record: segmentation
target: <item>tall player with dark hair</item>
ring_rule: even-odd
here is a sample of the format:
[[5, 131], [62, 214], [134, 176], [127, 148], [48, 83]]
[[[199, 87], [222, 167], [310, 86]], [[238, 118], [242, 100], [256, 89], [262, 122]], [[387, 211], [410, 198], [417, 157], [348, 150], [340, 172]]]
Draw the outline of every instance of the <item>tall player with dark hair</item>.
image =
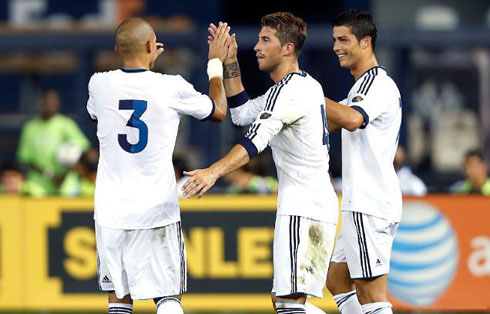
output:
[[359, 313], [386, 314], [393, 312], [387, 298], [387, 276], [389, 269], [392, 243], [401, 219], [402, 201], [398, 180], [393, 165], [393, 161], [398, 142], [402, 111], [400, 93], [395, 83], [388, 75], [385, 69], [379, 66], [374, 51], [377, 34], [377, 30], [372, 17], [369, 13], [356, 9], [352, 9], [341, 14], [335, 19], [333, 28], [334, 52], [339, 57], [340, 66], [349, 70], [356, 81], [345, 100], [340, 104], [327, 99], [327, 114], [330, 130], [342, 128], [342, 225], [334, 252], [326, 286], [333, 295], [341, 314]]
[[[272, 293], [272, 300], [277, 313], [315, 313], [304, 307], [308, 295], [321, 297], [332, 251], [338, 217], [338, 200], [329, 179], [328, 131], [326, 123], [325, 102], [320, 84], [308, 74], [299, 68], [298, 57], [306, 37], [306, 22], [288, 12], [279, 12], [263, 16], [257, 43], [254, 48], [260, 70], [268, 73], [275, 84], [263, 95], [254, 99], [249, 99], [242, 84], [237, 57], [237, 45], [233, 34], [224, 69], [224, 82], [233, 121], [236, 125], [251, 125], [244, 139], [223, 158], [208, 168], [189, 172], [192, 177], [184, 186], [186, 196], [202, 195], [222, 176], [245, 164], [270, 144], [278, 175], [279, 186], [277, 215], [274, 234], [273, 253], [274, 274]], [[211, 27], [210, 42], [215, 40], [216, 27]]]

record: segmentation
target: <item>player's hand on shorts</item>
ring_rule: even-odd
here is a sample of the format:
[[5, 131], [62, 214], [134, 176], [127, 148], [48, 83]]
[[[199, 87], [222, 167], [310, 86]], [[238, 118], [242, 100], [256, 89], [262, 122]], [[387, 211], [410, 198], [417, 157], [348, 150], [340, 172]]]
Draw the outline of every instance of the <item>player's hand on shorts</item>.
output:
[[[226, 58], [224, 62], [224, 64], [229, 64], [237, 61], [237, 57], [238, 45], [236, 39], [236, 34], [231, 34], [229, 39], [229, 43], [228, 50]], [[208, 37], [208, 43], [213, 40], [217, 31], [218, 27], [212, 23], [208, 26], [208, 30], [210, 34]]]
[[200, 199], [215, 183], [218, 178], [215, 174], [209, 167], [205, 169], [201, 169], [190, 171], [184, 171], [184, 175], [192, 176], [184, 184], [182, 188], [183, 193], [183, 197], [190, 198], [196, 195]]
[[216, 30], [215, 35], [211, 40], [208, 37], [209, 51], [208, 56], [209, 60], [216, 58], [219, 58], [223, 63], [225, 60], [228, 52], [228, 48], [230, 44], [230, 36], [229, 34], [230, 28], [226, 23], [220, 22]]

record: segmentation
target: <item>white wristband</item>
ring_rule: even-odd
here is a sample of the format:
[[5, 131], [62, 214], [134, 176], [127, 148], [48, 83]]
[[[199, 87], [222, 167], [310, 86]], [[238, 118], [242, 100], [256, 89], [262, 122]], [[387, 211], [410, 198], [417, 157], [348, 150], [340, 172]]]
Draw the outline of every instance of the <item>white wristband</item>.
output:
[[210, 80], [215, 77], [219, 77], [222, 78], [223, 76], [223, 65], [222, 61], [218, 58], [214, 58], [214, 59], [209, 60], [207, 64], [207, 72], [209, 79]]

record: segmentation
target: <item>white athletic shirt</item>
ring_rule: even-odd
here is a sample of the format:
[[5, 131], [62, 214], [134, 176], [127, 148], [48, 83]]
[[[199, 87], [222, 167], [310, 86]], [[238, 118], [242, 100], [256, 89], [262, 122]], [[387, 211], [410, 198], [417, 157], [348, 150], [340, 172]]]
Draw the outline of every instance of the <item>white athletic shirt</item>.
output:
[[193, 86], [180, 76], [164, 75], [142, 69], [121, 69], [112, 71], [94, 74], [89, 81], [89, 99], [86, 107], [92, 119], [97, 119], [97, 134], [100, 146], [100, 156], [97, 173], [95, 193], [95, 209], [94, 218], [100, 226], [121, 229], [144, 229], [162, 226], [180, 221], [180, 216], [175, 176], [172, 161], [172, 157], [181, 115], [186, 114], [202, 120], [212, 115], [214, 108], [214, 103], [209, 97], [196, 91]]
[[352, 132], [342, 129], [342, 210], [359, 212], [394, 221], [399, 222], [401, 218], [402, 208], [402, 198], [398, 179], [393, 164], [394, 157], [398, 143], [402, 114], [402, 105], [399, 91], [395, 83], [382, 67], [373, 67], [362, 75], [355, 83], [351, 89], [347, 99], [341, 102], [359, 111], [364, 117], [363, 125], [358, 129]]
[[234, 124], [243, 126], [252, 123], [244, 139], [241, 143], [247, 150], [251, 158], [265, 149], [267, 145], [271, 146], [279, 182], [277, 214], [302, 216], [317, 220], [336, 224], [338, 220], [338, 200], [330, 181], [329, 173], [328, 136], [328, 129], [326, 121], [324, 96], [322, 87], [317, 81], [305, 72], [289, 74], [260, 97], [250, 100], [242, 94], [237, 95], [235, 101], [229, 101], [230, 110]]

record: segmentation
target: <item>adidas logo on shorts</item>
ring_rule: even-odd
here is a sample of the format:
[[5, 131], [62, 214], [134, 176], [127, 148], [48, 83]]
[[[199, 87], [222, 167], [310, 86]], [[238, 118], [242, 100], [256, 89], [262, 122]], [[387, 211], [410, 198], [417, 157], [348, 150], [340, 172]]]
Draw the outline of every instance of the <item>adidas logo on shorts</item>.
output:
[[103, 277], [102, 282], [103, 283], [111, 283], [112, 282], [108, 277], [107, 275]]
[[375, 266], [381, 266], [382, 264], [379, 259], [376, 259], [376, 263]]

